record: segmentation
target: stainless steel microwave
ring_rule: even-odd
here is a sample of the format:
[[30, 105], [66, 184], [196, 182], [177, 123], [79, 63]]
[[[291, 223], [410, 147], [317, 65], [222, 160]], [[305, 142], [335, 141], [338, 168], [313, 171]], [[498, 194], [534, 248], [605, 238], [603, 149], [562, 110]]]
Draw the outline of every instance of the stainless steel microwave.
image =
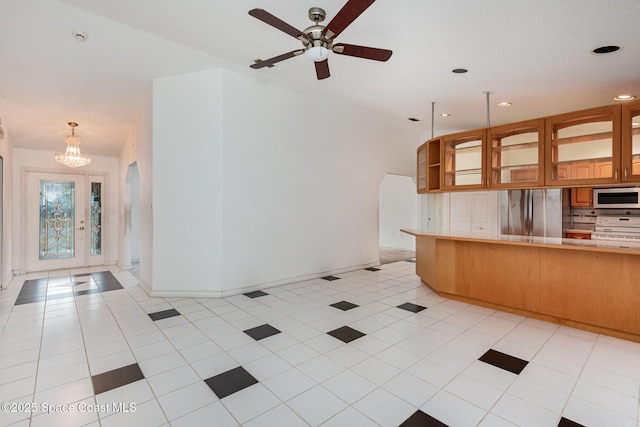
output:
[[598, 188], [594, 189], [593, 199], [595, 208], [640, 208], [640, 187], [627, 187], [625, 188]]

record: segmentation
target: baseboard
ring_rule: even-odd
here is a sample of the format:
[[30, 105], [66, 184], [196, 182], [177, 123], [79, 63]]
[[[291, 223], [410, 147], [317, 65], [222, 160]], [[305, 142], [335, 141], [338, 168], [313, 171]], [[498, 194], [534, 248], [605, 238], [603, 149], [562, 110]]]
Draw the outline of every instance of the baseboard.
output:
[[2, 286], [0, 286], [0, 289], [4, 290], [8, 288], [9, 285], [15, 276], [14, 272], [10, 270], [9, 275], [9, 276], [2, 281]]
[[188, 297], [221, 298], [274, 287], [311, 280], [337, 274], [359, 270], [381, 265], [379, 261], [339, 268], [311, 274], [299, 276], [273, 281], [257, 283], [237, 288], [222, 290], [155, 290], [151, 289], [147, 292], [150, 296], [155, 297], [181, 298]]

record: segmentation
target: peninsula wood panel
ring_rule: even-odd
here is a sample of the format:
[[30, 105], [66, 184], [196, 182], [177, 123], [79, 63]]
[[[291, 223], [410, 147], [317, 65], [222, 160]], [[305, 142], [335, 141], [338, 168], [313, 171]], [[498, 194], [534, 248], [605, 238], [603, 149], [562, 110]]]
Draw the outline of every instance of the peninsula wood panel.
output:
[[541, 252], [541, 305], [543, 314], [636, 334], [640, 334], [640, 276], [637, 269], [640, 264], [639, 256], [607, 253], [595, 253], [548, 249]]
[[640, 275], [638, 271], [640, 252], [619, 248], [529, 243], [447, 236], [440, 237], [410, 232], [416, 237], [416, 272], [425, 283], [442, 296], [470, 303], [635, 341], [640, 343]]
[[496, 245], [491, 243], [446, 240], [437, 240], [437, 247], [437, 290], [448, 293], [529, 311], [538, 311], [540, 307], [540, 273], [539, 256], [540, 248], [527, 246]]

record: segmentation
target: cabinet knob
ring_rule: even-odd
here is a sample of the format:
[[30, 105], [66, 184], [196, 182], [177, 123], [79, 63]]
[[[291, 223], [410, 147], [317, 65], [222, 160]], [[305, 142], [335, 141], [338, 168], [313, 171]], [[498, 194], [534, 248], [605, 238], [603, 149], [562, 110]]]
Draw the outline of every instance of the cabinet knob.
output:
[[623, 176], [624, 180], [627, 180], [628, 178], [628, 168], [626, 167], [625, 166]]
[[618, 171], [616, 168], [614, 175], [614, 180], [617, 181], [618, 181]]

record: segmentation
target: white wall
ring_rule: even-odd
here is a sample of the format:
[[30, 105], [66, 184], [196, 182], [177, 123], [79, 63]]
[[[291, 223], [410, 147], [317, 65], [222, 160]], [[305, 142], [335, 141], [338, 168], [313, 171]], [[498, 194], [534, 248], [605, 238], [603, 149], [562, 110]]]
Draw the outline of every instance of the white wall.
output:
[[413, 179], [407, 176], [387, 174], [380, 186], [379, 235], [379, 242], [380, 246], [415, 250], [415, 238], [407, 234], [400, 232], [400, 228], [418, 228], [418, 196], [416, 193], [416, 185]]
[[15, 190], [14, 186], [13, 171], [13, 144], [12, 144], [9, 130], [5, 128], [5, 138], [0, 144], [0, 155], [4, 159], [3, 164], [3, 172], [2, 182], [3, 186], [2, 197], [3, 197], [2, 204], [3, 209], [2, 218], [2, 257], [1, 261], [2, 269], [0, 272], [0, 288], [6, 288], [13, 276], [13, 227], [13, 203]]
[[[222, 247], [223, 243], [222, 216], [223, 193], [222, 188], [223, 161], [222, 140], [223, 127], [222, 112], [222, 73], [219, 69], [175, 77], [162, 78], [155, 81], [153, 88], [153, 258], [152, 287], [154, 295], [171, 295], [186, 291], [193, 295], [220, 295], [222, 283]], [[257, 161], [255, 157], [243, 159], [244, 164]], [[243, 198], [244, 194], [239, 193], [233, 197]]]
[[[415, 167], [415, 150], [419, 141], [418, 133], [409, 127], [387, 122], [358, 109], [335, 105], [227, 71], [215, 70], [156, 80], [154, 85], [153, 152], [154, 172], [154, 265], [152, 289], [155, 295], [224, 295], [378, 263], [378, 190], [386, 172], [413, 175]], [[183, 159], [179, 149], [198, 154], [193, 160]]]
[[[13, 216], [16, 220], [13, 224], [13, 240], [12, 249], [14, 254], [12, 267], [15, 273], [24, 273], [26, 268], [24, 264], [23, 227], [26, 214], [23, 210], [24, 193], [26, 184], [22, 181], [26, 169], [58, 173], [70, 173], [70, 169], [59, 164], [54, 161], [54, 151], [31, 150], [19, 148], [14, 148], [13, 153]], [[73, 171], [98, 175], [106, 174], [105, 180], [107, 203], [103, 218], [104, 222], [103, 226], [107, 231], [103, 237], [103, 241], [106, 245], [104, 256], [105, 264], [114, 264], [117, 260], [119, 222], [118, 215], [118, 159], [114, 158], [98, 156], [91, 156], [92, 160], [90, 165]]]
[[140, 223], [139, 234], [140, 239], [139, 256], [140, 265], [139, 269], [140, 279], [144, 285], [150, 286], [152, 282], [153, 252], [153, 226], [152, 203], [153, 175], [152, 144], [152, 88], [149, 86], [145, 104], [141, 106], [139, 117], [121, 150], [119, 160], [118, 180], [119, 186], [119, 210], [120, 226], [119, 230], [120, 236], [118, 251], [118, 259], [123, 267], [129, 267], [121, 263], [128, 263], [131, 258], [132, 248], [127, 246], [125, 235], [126, 203], [125, 205], [127, 172], [130, 165], [135, 162], [138, 169], [139, 179], [139, 218]]

